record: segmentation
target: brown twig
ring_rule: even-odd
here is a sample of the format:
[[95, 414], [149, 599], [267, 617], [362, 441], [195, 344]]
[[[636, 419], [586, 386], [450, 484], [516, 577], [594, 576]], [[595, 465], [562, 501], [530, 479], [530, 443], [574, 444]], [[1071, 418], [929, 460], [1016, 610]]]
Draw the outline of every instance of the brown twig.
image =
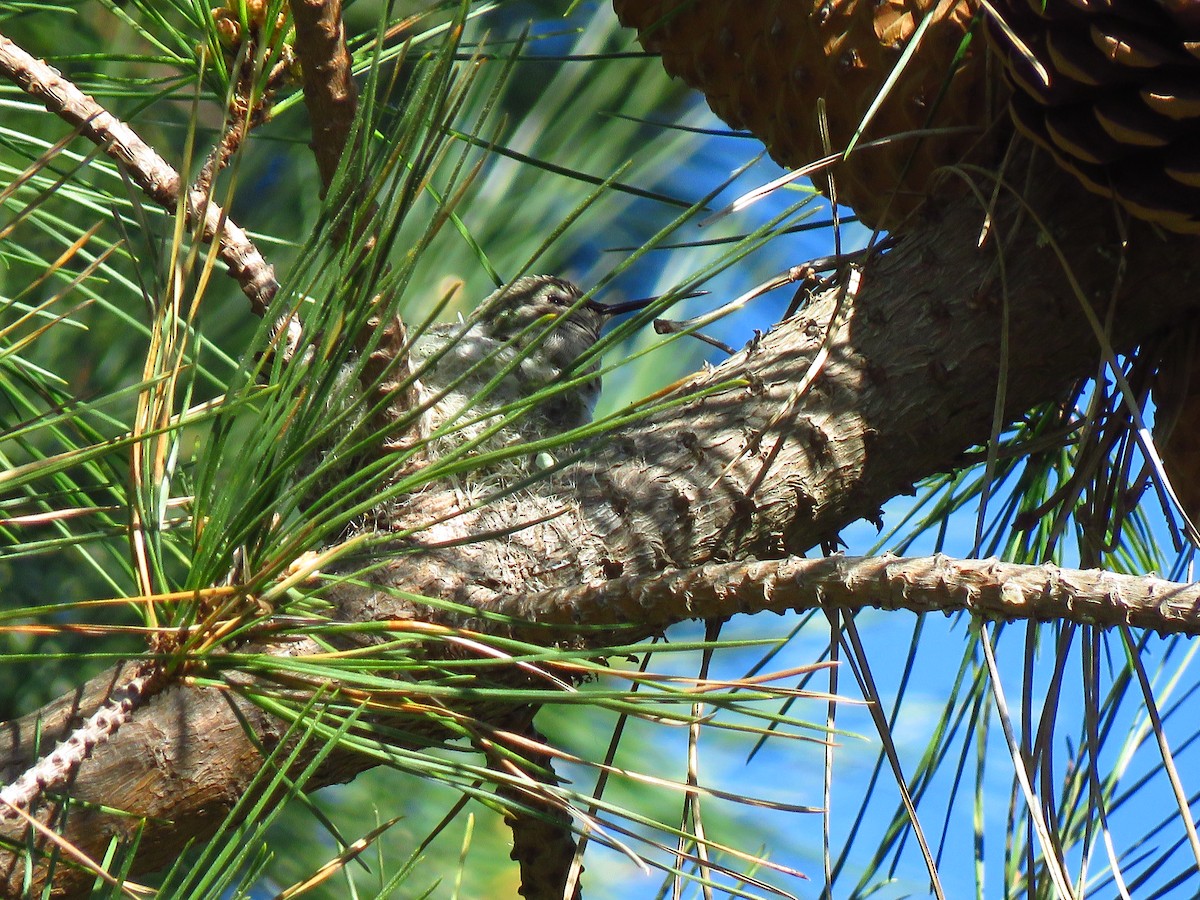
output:
[[289, 0], [296, 31], [296, 51], [303, 73], [303, 90], [312, 125], [312, 147], [321, 179], [321, 198], [325, 196], [333, 180], [352, 127], [357, 105], [357, 88], [352, 78], [352, 61], [346, 46], [341, 0]]
[[[102, 148], [146, 195], [163, 208], [173, 211], [178, 207], [183, 190], [180, 175], [126, 124], [110, 113], [44, 61], [35, 58], [4, 36], [0, 34], [0, 73], [45, 105], [47, 109], [77, 129], [81, 135]], [[219, 256], [250, 301], [252, 312], [263, 316], [279, 286], [273, 270], [244, 231], [226, 217], [225, 213], [202, 193], [189, 189], [186, 193], [186, 213], [189, 223], [200, 223], [201, 238], [216, 244]]]
[[192, 187], [192, 191], [210, 198], [212, 185], [217, 174], [223, 170], [242, 144], [249, 132], [269, 119], [274, 96], [289, 74], [288, 61], [279, 62], [272, 70], [260, 95], [254, 99], [254, 88], [258, 73], [256, 67], [248, 61], [254, 58], [254, 50], [252, 42], [247, 48], [244, 60], [240, 68], [231, 100], [228, 121], [220, 139], [210, 152]]
[[[497, 786], [497, 796], [512, 803], [505, 813], [505, 821], [513, 834], [513, 846], [510, 857], [519, 864], [521, 875], [518, 893], [527, 900], [564, 900], [564, 892], [575, 857], [576, 847], [571, 816], [561, 801], [554, 802], [551, 789], [557, 780], [553, 770], [551, 753], [538, 750], [547, 742], [532, 724], [533, 708], [514, 713], [507, 725], [511, 734], [521, 738], [521, 753], [528, 765], [520, 765], [500, 754], [492, 740], [477, 740], [477, 745], [488, 755], [490, 767], [508, 776]], [[582, 895], [577, 885], [565, 900], [578, 900]]]

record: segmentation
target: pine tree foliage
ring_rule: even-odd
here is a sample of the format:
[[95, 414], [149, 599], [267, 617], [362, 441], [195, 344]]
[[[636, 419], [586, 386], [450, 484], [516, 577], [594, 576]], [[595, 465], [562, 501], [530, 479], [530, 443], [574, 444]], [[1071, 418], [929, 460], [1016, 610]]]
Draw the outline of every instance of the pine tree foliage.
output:
[[[858, 554], [949, 554], [1186, 579], [1192, 550], [1145, 435], [1157, 328], [1171, 313], [1091, 315], [1098, 333], [1042, 371], [1008, 343], [978, 401], [948, 390], [960, 361], [897, 337], [888, 365], [863, 364], [854, 397], [838, 381], [860, 363], [843, 342], [916, 305], [855, 319], [893, 265], [921, 297], [904, 243], [879, 242], [807, 188], [789, 186], [714, 223], [729, 197], [772, 174], [746, 136], [726, 132], [621, 29], [606, 3], [348, 1], [342, 13], [353, 90], [313, 99], [297, 18], [329, 14], [339, 3], [80, 0], [61, 4], [0, 3], [0, 40], [52, 65], [152, 151], [128, 160], [118, 129], [93, 113], [76, 123], [10, 69], [0, 100], [0, 512], [0, 648], [9, 788], [66, 733], [89, 757], [56, 774], [50, 762], [24, 781], [47, 832], [34, 838], [24, 814], [0, 818], [6, 891], [40, 897], [52, 881], [103, 896], [223, 897], [474, 896], [675, 896], [1165, 896], [1194, 892], [1200, 847], [1189, 809], [1194, 620], [1175, 586], [1143, 577], [1150, 628], [1133, 628], [1119, 589], [1052, 569], [1040, 594], [987, 565], [847, 563], [834, 582], [774, 607], [766, 560], [846, 546]], [[534, 318], [477, 355], [429, 352], [432, 338], [469, 337], [504, 305], [502, 285], [542, 271], [572, 278], [579, 306], [653, 294], [659, 299], [608, 326], [593, 351], [521, 396], [506, 389], [570, 316]], [[990, 280], [973, 305], [1025, 334], [1056, 330], [1021, 323], [1019, 230], [1040, 214], [1011, 198], [1018, 175], [964, 170], [985, 186], [952, 201], [973, 236], [984, 221]], [[151, 790], [89, 795], [95, 773], [129, 771], [120, 754], [136, 745], [181, 771], [228, 767], [227, 796], [168, 815], [130, 814]], [[1049, 223], [1036, 269], [1067, 275], [1085, 302], [1098, 296], [1076, 236]], [[547, 430], [539, 413], [584, 391], [599, 370], [606, 386], [593, 420]], [[936, 385], [927, 396], [887, 400], [892, 364]], [[932, 334], [960, 323], [931, 302], [925, 332], [952, 349], [982, 338]], [[721, 430], [720, 411], [758, 409], [775, 396], [761, 427]], [[761, 335], [781, 314], [767, 288], [797, 294], [792, 326]], [[769, 381], [758, 359], [804, 361], [794, 381]], [[206, 721], [230, 728], [145, 737], [164, 722]], [[914, 496], [887, 503], [881, 530], [856, 523], [920, 477]], [[670, 487], [668, 524], [652, 529], [656, 485]], [[876, 427], [873, 402], [912, 422]], [[736, 480], [762, 459], [765, 485]], [[1011, 205], [987, 220], [989, 190]], [[1126, 272], [1146, 271], [1136, 240]], [[947, 619], [903, 610], [964, 609]], [[721, 340], [749, 347], [729, 363]]]

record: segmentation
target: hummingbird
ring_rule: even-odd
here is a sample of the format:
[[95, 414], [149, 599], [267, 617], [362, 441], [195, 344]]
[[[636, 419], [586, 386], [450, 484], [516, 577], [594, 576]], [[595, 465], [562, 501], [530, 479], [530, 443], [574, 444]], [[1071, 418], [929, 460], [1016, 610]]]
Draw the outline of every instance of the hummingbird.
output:
[[483, 450], [536, 441], [589, 423], [600, 391], [599, 360], [588, 361], [581, 369], [578, 364], [599, 339], [605, 320], [618, 308], [581, 300], [583, 292], [570, 281], [551, 275], [524, 276], [490, 294], [481, 304], [478, 315], [468, 322], [434, 325], [416, 338], [410, 350], [410, 364], [418, 376], [430, 406], [426, 426], [430, 434], [446, 427], [443, 437], [435, 438], [432, 456], [481, 437], [505, 418], [501, 411], [556, 384], [583, 379], [548, 395], [545, 399], [506, 422], [480, 442]]
[[[471, 456], [518, 448], [590, 423], [601, 387], [599, 358], [587, 359], [609, 317], [646, 307], [653, 299], [606, 304], [584, 299], [580, 287], [552, 274], [521, 277], [487, 296], [467, 321], [432, 325], [382, 356], [404, 353], [407, 359], [377, 386], [395, 423], [420, 410], [413, 426], [383, 442], [390, 451], [420, 448], [402, 472], [410, 473], [419, 458], [421, 467], [464, 448]], [[343, 366], [334, 389], [327, 393], [322, 419], [340, 419], [322, 448], [298, 472], [303, 478], [320, 468], [321, 476], [307, 495], [323, 497], [362, 462], [361, 454], [343, 455], [339, 448], [353, 445], [367, 423], [361, 385], [362, 361], [355, 358]], [[459, 488], [496, 488], [553, 467], [556, 460], [543, 448], [486, 461], [454, 479]], [[298, 322], [276, 326], [286, 359], [299, 356], [302, 363], [312, 359], [312, 345], [305, 346]], [[535, 403], [527, 402], [542, 391], [546, 394]]]

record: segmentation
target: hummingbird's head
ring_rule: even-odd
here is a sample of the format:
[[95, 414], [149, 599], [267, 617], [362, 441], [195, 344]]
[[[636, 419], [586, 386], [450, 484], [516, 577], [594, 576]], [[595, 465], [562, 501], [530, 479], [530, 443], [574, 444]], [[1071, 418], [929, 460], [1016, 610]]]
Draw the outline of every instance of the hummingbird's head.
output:
[[506, 288], [496, 291], [485, 300], [483, 306], [483, 325], [490, 337], [501, 342], [514, 341], [517, 346], [523, 348], [533, 341], [541, 341], [533, 354], [546, 363], [550, 377], [574, 367], [575, 362], [595, 344], [599, 337], [605, 317], [596, 305], [590, 303], [578, 304], [583, 292], [570, 281], [550, 275], [523, 276]]

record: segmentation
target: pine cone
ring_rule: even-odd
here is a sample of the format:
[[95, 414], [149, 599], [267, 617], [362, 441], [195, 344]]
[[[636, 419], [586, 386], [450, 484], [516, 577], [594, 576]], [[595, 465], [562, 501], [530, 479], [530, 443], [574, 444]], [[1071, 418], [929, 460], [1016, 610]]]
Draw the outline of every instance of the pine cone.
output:
[[[1200, 3], [1184, 0], [994, 0], [1001, 22], [988, 18], [988, 32], [1001, 55], [1014, 90], [1010, 109], [1019, 129], [1048, 150], [1089, 189], [1104, 196], [1112, 196], [1135, 217], [1149, 220], [1175, 231], [1200, 232]], [[1018, 48], [1013, 35], [1025, 45]]]
[[[1200, 232], [1200, 3], [1185, 0], [995, 0], [1000, 21], [988, 20], [989, 34], [1002, 57], [1014, 90], [1010, 108], [1018, 128], [1045, 148], [1092, 192], [1112, 197], [1132, 215], [1180, 232]], [[1161, 360], [1153, 394], [1158, 408], [1154, 428], [1155, 443], [1179, 501], [1193, 522], [1200, 522], [1200, 359], [1195, 355], [1197, 323], [1188, 323]]]
[[[797, 168], [825, 156], [818, 128], [818, 100], [824, 98], [832, 151], [844, 151], [925, 16], [932, 18], [922, 40], [859, 142], [934, 128], [955, 128], [952, 133], [905, 138], [881, 147], [860, 147], [833, 170], [839, 200], [852, 207], [865, 224], [891, 229], [924, 199], [933, 171], [963, 159], [993, 119], [990, 98], [996, 80], [984, 77], [985, 56], [976, 37], [957, 64], [954, 59], [969, 30], [978, 0], [714, 0], [613, 0], [622, 23], [636, 28], [645, 49], [662, 54], [665, 69], [704, 93], [713, 111], [733, 127], [748, 129], [764, 142], [773, 158], [783, 166]], [[819, 176], [814, 182], [827, 192], [827, 183]]]

